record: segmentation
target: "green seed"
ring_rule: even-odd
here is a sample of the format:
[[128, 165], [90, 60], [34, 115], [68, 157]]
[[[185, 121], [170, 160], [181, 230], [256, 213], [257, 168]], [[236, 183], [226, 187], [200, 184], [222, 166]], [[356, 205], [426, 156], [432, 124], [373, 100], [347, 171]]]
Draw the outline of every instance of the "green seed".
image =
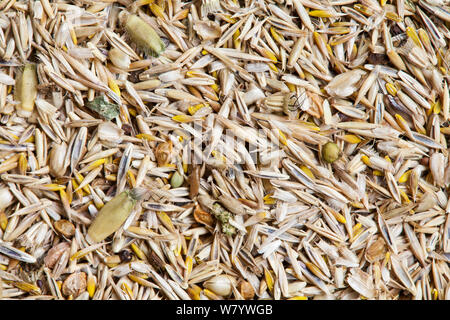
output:
[[113, 233], [118, 230], [130, 215], [137, 201], [141, 198], [142, 194], [141, 190], [134, 189], [130, 191], [123, 191], [104, 205], [89, 227], [88, 232], [89, 237], [95, 242], [100, 242]]
[[183, 183], [184, 181], [184, 177], [177, 171], [172, 175], [170, 183], [172, 187], [172, 188], [176, 188], [180, 187]]
[[148, 54], [154, 57], [158, 57], [165, 49], [165, 45], [153, 28], [142, 19], [135, 15], [129, 15], [125, 23], [125, 29], [128, 34], [130, 38], [137, 46], [143, 50]]
[[340, 156], [340, 150], [337, 144], [336, 144], [332, 142], [327, 142], [322, 148], [322, 158], [325, 162], [330, 163], [332, 163], [337, 160]]
[[30, 63], [25, 65], [21, 74], [16, 79], [14, 96], [17, 101], [21, 103], [16, 105], [17, 113], [20, 117], [30, 117], [34, 109], [35, 101], [37, 94], [37, 86], [38, 82], [36, 70], [36, 65]]

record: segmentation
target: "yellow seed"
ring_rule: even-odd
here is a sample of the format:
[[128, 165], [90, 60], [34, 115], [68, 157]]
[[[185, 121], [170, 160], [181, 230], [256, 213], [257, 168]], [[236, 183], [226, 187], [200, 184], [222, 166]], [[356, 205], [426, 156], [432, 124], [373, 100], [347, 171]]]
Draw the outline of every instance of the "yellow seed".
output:
[[137, 187], [136, 186], [136, 179], [132, 171], [130, 170], [128, 170], [127, 173], [127, 178], [129, 185], [133, 188]]
[[303, 166], [300, 166], [300, 168], [306, 175], [312, 179], [315, 179], [315, 177], [311, 170], [307, 167], [305, 165], [301, 165]]
[[75, 31], [72, 25], [69, 25], [69, 32], [74, 45], [76, 46], [78, 42], [77, 43], [77, 39]]
[[367, 16], [371, 16], [374, 12], [368, 7], [364, 5], [360, 4], [355, 4], [354, 7], [354, 9], [363, 14]]
[[171, 219], [170, 218], [166, 213], [161, 211], [157, 211], [157, 216], [160, 220], [162, 224], [166, 227], [172, 232], [174, 232], [174, 226]]
[[308, 297], [304, 296], [296, 296], [292, 297], [287, 299], [288, 300], [308, 300]]
[[92, 298], [95, 292], [96, 288], [96, 281], [94, 276], [93, 275], [89, 275], [87, 279], [87, 291], [89, 295], [90, 298]]
[[434, 114], [439, 114], [441, 112], [442, 108], [441, 102], [442, 101], [438, 100], [434, 104], [432, 109]]
[[0, 227], [4, 232], [6, 228], [7, 227], [8, 221], [6, 214], [2, 211], [0, 211]]
[[108, 80], [108, 85], [110, 89], [114, 92], [120, 97], [121, 93], [120, 89], [117, 83], [113, 78], [109, 77]]
[[[78, 173], [74, 175], [76, 180], [80, 185], [83, 182], [84, 178], [80, 173]], [[82, 190], [88, 194], [90, 194], [90, 191], [88, 185], [86, 185], [82, 187]], [[79, 188], [77, 186], [77, 188], [75, 190]]]
[[233, 24], [237, 22], [237, 20], [233, 18], [229, 15], [227, 14], [225, 14], [220, 17], [224, 18], [222, 19], [229, 23]]
[[323, 10], [312, 10], [308, 13], [310, 16], [324, 18], [328, 18], [333, 17], [333, 14], [330, 12]]
[[398, 22], [402, 22], [402, 20], [398, 15], [397, 13], [390, 11], [388, 12], [386, 12], [386, 18], [387, 18], [393, 21]]
[[134, 118], [137, 114], [137, 112], [135, 108], [133, 108], [129, 107], [128, 110], [129, 114], [133, 116]]
[[348, 134], [343, 136], [344, 141], [348, 142], [346, 143], [355, 144], [361, 142], [361, 140], [358, 136], [350, 134]]
[[11, 284], [23, 291], [37, 295], [40, 295], [41, 293], [41, 289], [35, 285], [33, 285], [33, 284], [20, 281], [12, 281]]
[[282, 131], [278, 129], [279, 136], [279, 140], [283, 145], [287, 145], [287, 139], [286, 137]]
[[267, 286], [267, 287], [271, 293], [273, 290], [274, 284], [274, 280], [272, 275], [265, 267], [264, 269], [265, 279]]
[[385, 160], [391, 163], [392, 163], [392, 161], [389, 156], [386, 155], [384, 158], [385, 158]]
[[388, 82], [385, 86], [387, 91], [389, 91], [387, 92], [393, 96], [396, 96], [397, 94], [397, 89], [394, 84]]
[[387, 251], [385, 255], [385, 258], [383, 262], [383, 267], [385, 267], [388, 262], [389, 262], [391, 253], [389, 252], [391, 251]]
[[403, 201], [403, 203], [409, 203], [411, 202], [408, 196], [404, 191], [400, 191], [400, 195]]
[[150, 141], [155, 141], [156, 139], [156, 137], [152, 135], [145, 133], [141, 133], [136, 135], [136, 138], [142, 139]]
[[101, 158], [103, 159], [99, 159], [92, 162], [86, 166], [82, 168], [79, 172], [80, 173], [81, 173], [85, 172], [90, 171], [100, 166], [106, 162], [106, 158]]
[[8, 267], [5, 265], [0, 264], [0, 270], [5, 271], [6, 271]]
[[264, 202], [264, 204], [271, 205], [276, 203], [276, 200], [272, 198], [271, 197], [272, 194], [269, 194], [267, 195], [263, 198]]
[[138, 0], [137, 3], [138, 6], [141, 6], [153, 3], [156, 0]]
[[278, 61], [277, 58], [274, 53], [270, 50], [265, 48], [263, 48], [262, 47], [261, 52], [263, 55], [265, 57], [269, 59], [275, 63], [279, 62]]
[[432, 290], [433, 300], [438, 300], [438, 295], [439, 293], [437, 289], [435, 288]]
[[287, 86], [291, 92], [295, 92], [296, 90], [296, 86], [290, 83], [286, 83]]
[[323, 274], [319, 267], [318, 267], [314, 264], [309, 262], [305, 262], [306, 267], [315, 275], [319, 277], [323, 276]]
[[193, 106], [188, 107], [188, 112], [192, 115], [193, 115], [199, 110], [204, 107], [205, 107], [205, 104], [201, 103], [202, 104], [198, 104]]
[[197, 119], [193, 117], [188, 115], [180, 114], [182, 115], [177, 115], [172, 117], [172, 120], [183, 123], [195, 121], [193, 120]]
[[380, 0], [380, 4], [383, 8], [387, 2], [387, 0]]
[[285, 40], [282, 34], [278, 33], [272, 26], [270, 29], [271, 34], [275, 41], [279, 43], [281, 45]]
[[354, 233], [361, 229], [362, 225], [361, 223], [358, 223], [354, 225], [352, 229], [353, 233]]
[[333, 215], [336, 219], [339, 222], [343, 224], [347, 223], [346, 222], [346, 221], [345, 217], [341, 214], [333, 210], [331, 210], [331, 211]]
[[187, 289], [187, 292], [191, 299], [196, 300], [200, 300], [200, 294], [202, 291], [202, 289], [198, 286], [194, 284], [195, 285], [193, 285]]
[[364, 208], [364, 205], [362, 203], [358, 202], [350, 202], [350, 203], [352, 207], [360, 209]]
[[227, 160], [225, 156], [221, 153], [216, 150], [213, 150], [211, 153], [215, 158], [216, 159], [221, 161], [225, 163]]
[[162, 8], [158, 5], [154, 3], [151, 3], [149, 6], [150, 9], [153, 14], [158, 17], [164, 20], [165, 20], [163, 8]]
[[188, 256], [187, 255], [185, 263], [186, 265], [186, 270], [187, 274], [190, 274], [192, 270], [193, 266], [193, 261], [192, 257]]
[[422, 45], [420, 41], [417, 33], [415, 29], [411, 27], [407, 27], [406, 30], [407, 35], [410, 37], [417, 46], [422, 47]]
[[46, 184], [41, 186], [43, 187], [43, 188], [50, 191], [58, 191], [62, 189], [65, 189], [66, 187], [61, 185], [53, 184]]
[[373, 170], [373, 174], [376, 176], [384, 176], [384, 173], [381, 171], [377, 170]]
[[409, 170], [407, 171], [401, 175], [399, 179], [398, 180], [399, 183], [403, 183], [407, 181], [408, 180], [410, 175], [412, 171], [413, 170]]
[[123, 282], [121, 286], [122, 290], [131, 298], [129, 299], [133, 299], [133, 293], [131, 289], [127, 283], [125, 282]]
[[328, 44], [326, 44], [326, 48], [329, 55], [332, 56], [333, 56], [333, 52], [331, 46]]
[[142, 260], [146, 260], [146, 258], [144, 252], [134, 243], [130, 244], [131, 248], [137, 257]]
[[241, 40], [237, 38], [240, 36], [240, 32], [238, 28], [234, 33], [233, 36], [233, 42], [235, 49], [240, 49], [241, 41]]
[[362, 155], [361, 158], [362, 162], [365, 164], [369, 166], [371, 165], [369, 157], [365, 155]]
[[270, 69], [275, 72], [278, 73], [278, 69], [274, 63], [268, 63]]
[[433, 101], [432, 106], [431, 108], [426, 110], [427, 117], [428, 116], [429, 116], [433, 113], [434, 107], [434, 103]]
[[18, 164], [20, 174], [25, 175], [27, 170], [28, 164], [27, 158], [26, 157], [24, 153], [20, 153]]
[[424, 29], [419, 29], [418, 31], [418, 35], [421, 41], [421, 43], [423, 43], [425, 47], [431, 47], [431, 43], [429, 37], [427, 33]]

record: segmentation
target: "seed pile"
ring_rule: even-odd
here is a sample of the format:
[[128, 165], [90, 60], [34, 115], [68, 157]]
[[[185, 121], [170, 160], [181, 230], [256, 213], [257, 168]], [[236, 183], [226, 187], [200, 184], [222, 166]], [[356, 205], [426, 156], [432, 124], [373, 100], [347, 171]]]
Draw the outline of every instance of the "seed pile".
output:
[[101, 299], [106, 300], [193, 299], [450, 299], [450, 174], [448, 140], [450, 134], [449, 69], [450, 8], [447, 0], [206, 0], [2, 1], [0, 7], [0, 299]]

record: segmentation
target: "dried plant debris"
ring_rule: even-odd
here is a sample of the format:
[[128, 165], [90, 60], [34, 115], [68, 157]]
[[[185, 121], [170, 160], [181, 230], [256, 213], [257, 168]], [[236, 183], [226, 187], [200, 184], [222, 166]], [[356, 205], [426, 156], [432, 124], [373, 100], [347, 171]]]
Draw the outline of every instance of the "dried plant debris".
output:
[[450, 298], [450, 171], [449, 158], [450, 114], [449, 71], [450, 5], [442, 0], [375, 1], [265, 0], [208, 0], [32, 1], [16, 0], [0, 2], [0, 294], [2, 299], [112, 300], [209, 299], [253, 300], [280, 299], [442, 300]]
[[96, 112], [100, 115], [107, 120], [112, 120], [118, 116], [119, 116], [120, 112], [119, 107], [117, 104], [111, 103], [107, 101], [104, 95], [102, 95], [97, 97], [93, 100], [89, 102], [86, 106], [90, 109]]

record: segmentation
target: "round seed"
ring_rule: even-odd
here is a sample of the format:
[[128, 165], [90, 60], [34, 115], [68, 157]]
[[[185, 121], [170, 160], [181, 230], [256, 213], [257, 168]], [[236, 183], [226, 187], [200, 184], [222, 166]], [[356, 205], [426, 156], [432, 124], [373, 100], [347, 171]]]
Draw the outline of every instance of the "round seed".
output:
[[176, 171], [172, 176], [171, 179], [170, 183], [172, 187], [173, 188], [177, 188], [181, 186], [182, 185], [184, 181], [184, 177]]
[[332, 163], [338, 159], [340, 155], [340, 150], [336, 143], [331, 142], [327, 142], [322, 148], [322, 158], [325, 162], [330, 163]]
[[73, 224], [70, 221], [62, 219], [57, 221], [54, 224], [55, 229], [60, 233], [67, 238], [68, 238], [72, 237], [75, 233], [75, 228]]

